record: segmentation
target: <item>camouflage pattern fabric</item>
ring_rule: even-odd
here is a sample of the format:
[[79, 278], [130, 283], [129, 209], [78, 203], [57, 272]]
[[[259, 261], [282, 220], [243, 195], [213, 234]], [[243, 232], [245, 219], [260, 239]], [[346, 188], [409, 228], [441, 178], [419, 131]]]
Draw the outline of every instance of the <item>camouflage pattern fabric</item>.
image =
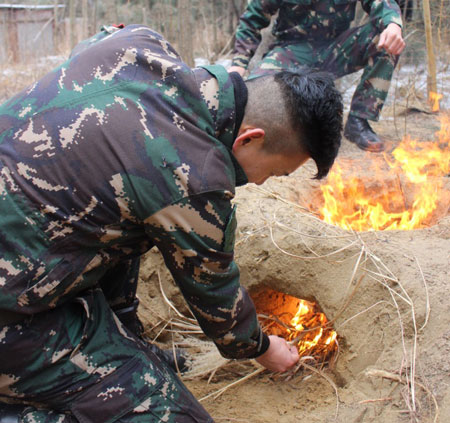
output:
[[[139, 417], [126, 418], [109, 409], [123, 394], [124, 410], [133, 410], [141, 404], [162, 402], [166, 422], [211, 421], [199, 404], [189, 397], [193, 412], [173, 413], [168, 400], [176, 402], [189, 395], [176, 379], [169, 377], [161, 388], [158, 381], [165, 380], [165, 367], [157, 374], [155, 361], [135, 339], [126, 333], [110, 309], [110, 305], [130, 302], [135, 293], [137, 259], [154, 245], [159, 248], [180, 289], [203, 330], [215, 343], [224, 356], [232, 358], [254, 357], [264, 352], [268, 342], [257, 321], [253, 303], [239, 281], [239, 272], [233, 258], [236, 217], [231, 201], [236, 187], [248, 181], [231, 152], [236, 120], [233, 82], [222, 66], [189, 69], [167, 41], [147, 27], [132, 25], [105, 35], [72, 55], [71, 59], [0, 107], [0, 315], [15, 313], [21, 320], [0, 327], [0, 399], [30, 402], [39, 408], [29, 414], [37, 423], [41, 405], [53, 407], [53, 417], [60, 411], [83, 422], [158, 421]], [[126, 295], [117, 284], [117, 274], [124, 275]], [[89, 324], [90, 318], [97, 319], [93, 329]]]
[[387, 95], [392, 76], [398, 57], [388, 54], [384, 50], [378, 51], [376, 47], [381, 32], [392, 22], [402, 27], [401, 13], [395, 0], [361, 0], [362, 7], [369, 15], [369, 22], [363, 26], [349, 29], [355, 16], [356, 0], [321, 0], [317, 1], [305, 0], [252, 0], [241, 18], [236, 37], [235, 54], [232, 65], [246, 68], [261, 40], [260, 30], [270, 25], [271, 16], [278, 12], [272, 31], [276, 40], [262, 60], [250, 74], [250, 78], [277, 70], [304, 65], [316, 67], [331, 72], [338, 78], [361, 69], [364, 71], [353, 98], [350, 113], [364, 119], [377, 120]]
[[347, 30], [334, 41], [329, 43], [310, 41], [300, 42], [293, 44], [275, 47], [268, 52], [260, 63], [253, 69], [248, 78], [254, 78], [272, 72], [301, 65], [313, 67], [329, 71], [337, 78], [364, 69], [362, 77], [354, 92], [349, 113], [362, 118], [377, 121], [388, 93], [391, 79], [399, 57], [377, 49], [377, 44], [379, 40], [378, 30], [370, 23], [363, 26]]
[[[10, 327], [4, 332], [0, 348], [2, 355], [0, 366], [1, 395], [29, 404], [22, 413], [22, 423], [48, 423], [155, 422], [212, 422], [213, 420], [182, 383], [173, 371], [139, 340], [129, 333], [112, 312], [101, 290], [94, 289], [56, 309], [41, 313]], [[9, 382], [9, 387], [5, 386], [4, 382]]]

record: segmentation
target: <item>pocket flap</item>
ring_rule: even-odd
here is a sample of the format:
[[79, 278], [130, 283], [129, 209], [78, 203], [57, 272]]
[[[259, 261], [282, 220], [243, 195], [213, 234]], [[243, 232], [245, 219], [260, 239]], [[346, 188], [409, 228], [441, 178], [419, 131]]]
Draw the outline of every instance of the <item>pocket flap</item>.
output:
[[140, 404], [162, 385], [163, 379], [160, 374], [159, 369], [152, 365], [148, 357], [143, 353], [138, 355], [115, 371], [81, 394], [71, 405], [71, 411], [80, 423], [109, 423], [116, 422], [119, 418], [132, 410]]

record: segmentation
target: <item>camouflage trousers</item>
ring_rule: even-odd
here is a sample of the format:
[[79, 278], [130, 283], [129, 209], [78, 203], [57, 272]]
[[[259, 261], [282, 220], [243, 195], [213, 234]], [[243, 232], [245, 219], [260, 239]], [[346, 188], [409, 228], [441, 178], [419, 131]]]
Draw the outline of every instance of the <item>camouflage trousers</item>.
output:
[[147, 347], [147, 343], [137, 338], [123, 326], [111, 308], [109, 300], [120, 301], [122, 295], [124, 303], [134, 298], [136, 283], [136, 262], [130, 261], [117, 273], [126, 282], [117, 286], [113, 283], [108, 288], [105, 277], [100, 287], [86, 291], [61, 307], [34, 315], [20, 322], [0, 327], [0, 402], [17, 402], [29, 405], [23, 409], [20, 421], [24, 423], [137, 423], [162, 422], [174, 423], [213, 422], [212, 419], [184, 385], [173, 370]]
[[336, 79], [358, 71], [364, 69], [362, 76], [353, 96], [350, 110], [350, 114], [369, 120], [378, 120], [387, 95], [394, 70], [398, 60], [398, 56], [391, 55], [382, 50], [377, 50], [377, 44], [379, 40], [379, 31], [371, 21], [362, 26], [349, 29], [335, 39], [329, 40], [315, 40], [295, 41], [295, 43], [277, 43], [273, 45], [260, 62], [250, 73], [249, 79], [283, 69], [301, 66], [308, 66], [327, 71], [333, 74]]

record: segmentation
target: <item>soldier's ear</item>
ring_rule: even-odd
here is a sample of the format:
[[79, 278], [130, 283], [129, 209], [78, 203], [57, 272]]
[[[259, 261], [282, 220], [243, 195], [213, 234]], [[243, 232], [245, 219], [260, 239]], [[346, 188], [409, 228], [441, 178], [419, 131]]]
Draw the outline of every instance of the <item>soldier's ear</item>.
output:
[[242, 127], [239, 131], [238, 136], [235, 140], [233, 144], [232, 150], [235, 151], [236, 149], [246, 145], [252, 142], [262, 143], [264, 142], [265, 132], [262, 128], [246, 127]]

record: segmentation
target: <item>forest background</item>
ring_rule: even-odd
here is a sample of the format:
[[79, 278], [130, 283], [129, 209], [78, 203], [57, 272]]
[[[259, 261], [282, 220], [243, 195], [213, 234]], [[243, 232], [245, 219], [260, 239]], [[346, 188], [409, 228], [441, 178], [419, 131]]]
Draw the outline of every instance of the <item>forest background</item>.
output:
[[[234, 42], [234, 37], [239, 18], [248, 4], [248, 0], [55, 0], [12, 0], [7, 4], [20, 5], [54, 5], [54, 12], [51, 24], [53, 28], [54, 48], [56, 55], [67, 56], [71, 49], [80, 41], [97, 33], [102, 25], [124, 23], [124, 24], [141, 23], [151, 27], [165, 36], [189, 65], [219, 62], [228, 66]], [[405, 17], [404, 34], [407, 44], [399, 65], [425, 66], [431, 52], [437, 61], [436, 69], [432, 71], [435, 75], [435, 90], [445, 95], [445, 88], [442, 81], [439, 88], [439, 74], [449, 73], [450, 15], [450, 0], [398, 0], [406, 4], [403, 11]], [[424, 95], [420, 92], [423, 86], [417, 86], [417, 81], [413, 79], [403, 94], [414, 100]], [[20, 77], [16, 85], [0, 86], [6, 98], [19, 90], [24, 82]], [[359, 24], [368, 16], [359, 8], [354, 25]], [[32, 81], [48, 71], [48, 67], [39, 71], [39, 69], [31, 75]], [[429, 11], [430, 18], [428, 23], [431, 37], [427, 46], [427, 20], [425, 11]], [[28, 66], [32, 60], [42, 61], [41, 57], [29, 57], [26, 61]], [[428, 74], [427, 85], [433, 82]]]

